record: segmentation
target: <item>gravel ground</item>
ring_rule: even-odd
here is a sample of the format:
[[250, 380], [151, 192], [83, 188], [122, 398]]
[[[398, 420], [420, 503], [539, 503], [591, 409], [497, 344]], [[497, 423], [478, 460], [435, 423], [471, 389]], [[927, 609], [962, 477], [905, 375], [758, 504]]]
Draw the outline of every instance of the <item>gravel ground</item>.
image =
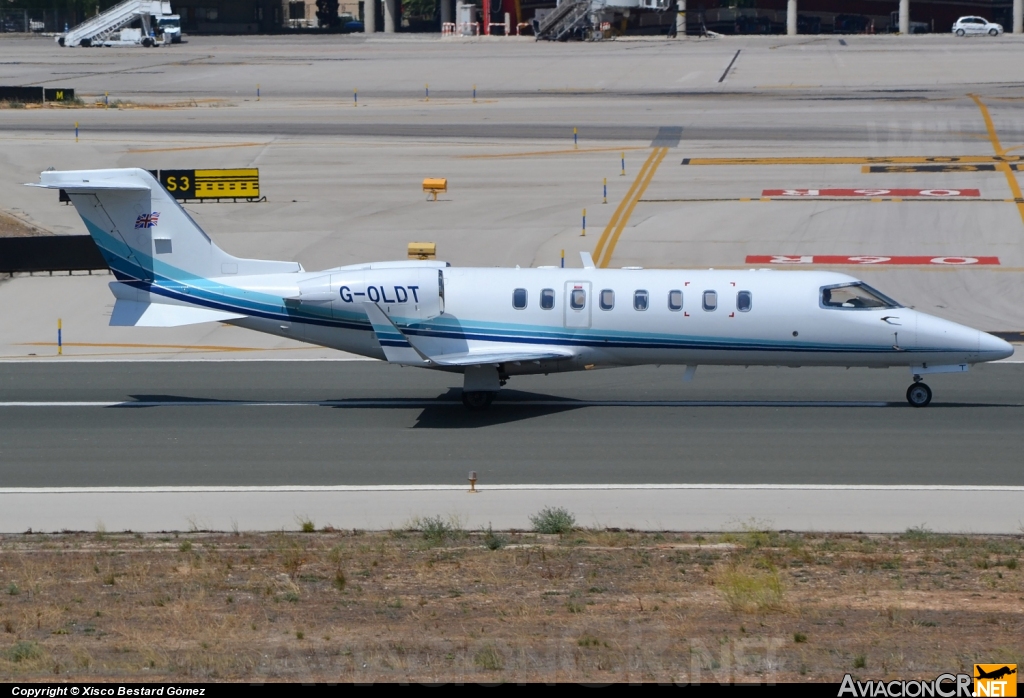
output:
[[859, 679], [932, 678], [943, 672], [970, 671], [974, 662], [1023, 662], [1024, 579], [1018, 565], [1024, 537], [947, 536], [914, 529], [901, 536], [827, 535], [750, 531], [734, 534], [637, 533], [612, 530], [577, 530], [564, 534], [464, 532], [455, 520], [418, 521], [418, 530], [374, 534], [330, 530], [304, 533], [26, 534], [0, 537], [0, 680], [110, 681], [183, 680], [296, 681], [624, 681], [729, 682], [840, 681], [847, 671]]

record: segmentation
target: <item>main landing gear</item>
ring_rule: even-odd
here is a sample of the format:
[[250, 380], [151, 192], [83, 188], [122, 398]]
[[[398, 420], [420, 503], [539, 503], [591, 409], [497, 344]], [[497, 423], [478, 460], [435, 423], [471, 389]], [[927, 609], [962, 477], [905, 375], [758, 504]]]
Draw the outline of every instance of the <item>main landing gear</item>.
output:
[[462, 402], [467, 409], [474, 411], [482, 411], [489, 407], [500, 389], [506, 383], [508, 375], [496, 365], [481, 365], [479, 366], [467, 366], [464, 372], [464, 383], [462, 395]]
[[920, 376], [914, 375], [914, 382], [908, 389], [906, 395], [908, 403], [913, 407], [924, 407], [928, 406], [932, 398], [932, 392], [929, 386], [922, 382]]
[[462, 402], [467, 409], [475, 411], [482, 411], [489, 407], [497, 393], [493, 391], [463, 391], [462, 396]]

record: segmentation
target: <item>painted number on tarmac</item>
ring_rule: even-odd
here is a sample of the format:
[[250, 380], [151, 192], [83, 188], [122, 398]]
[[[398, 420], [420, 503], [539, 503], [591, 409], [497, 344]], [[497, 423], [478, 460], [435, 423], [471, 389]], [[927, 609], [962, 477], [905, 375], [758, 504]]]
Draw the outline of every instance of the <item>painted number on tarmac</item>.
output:
[[747, 255], [746, 264], [799, 265], [931, 265], [953, 266], [1000, 265], [998, 257], [937, 256], [871, 256], [867, 255], [851, 256], [829, 255]]
[[868, 188], [864, 189], [764, 189], [761, 197], [910, 197], [941, 198], [946, 197], [980, 197], [980, 191], [976, 189], [895, 189]]

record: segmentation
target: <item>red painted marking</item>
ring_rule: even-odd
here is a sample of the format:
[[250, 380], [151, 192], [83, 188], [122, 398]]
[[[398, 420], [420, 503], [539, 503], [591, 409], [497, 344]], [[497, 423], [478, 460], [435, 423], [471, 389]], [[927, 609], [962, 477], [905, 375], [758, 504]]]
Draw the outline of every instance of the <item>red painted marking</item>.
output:
[[882, 189], [878, 188], [870, 189], [764, 189], [761, 197], [797, 198], [802, 197], [908, 197], [931, 198], [966, 197], [979, 197], [981, 192], [977, 189]]
[[999, 257], [990, 256], [969, 257], [961, 256], [870, 256], [866, 255], [852, 256], [826, 255], [748, 255], [745, 260], [747, 264], [798, 265], [926, 265], [953, 266], [1000, 265]]

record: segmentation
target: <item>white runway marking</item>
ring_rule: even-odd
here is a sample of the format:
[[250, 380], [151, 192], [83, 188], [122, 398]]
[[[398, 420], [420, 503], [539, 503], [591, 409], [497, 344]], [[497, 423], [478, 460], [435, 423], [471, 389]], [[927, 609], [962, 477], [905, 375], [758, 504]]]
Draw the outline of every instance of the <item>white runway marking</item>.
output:
[[[462, 402], [455, 400], [415, 399], [362, 399], [331, 401], [252, 401], [198, 400], [162, 401], [16, 401], [0, 402], [0, 408], [30, 408], [34, 407], [77, 408], [194, 407], [324, 407], [345, 408], [368, 407], [409, 407], [462, 406]], [[514, 406], [575, 407], [784, 407], [887, 407], [891, 405], [902, 405], [902, 402], [869, 401], [766, 401], [748, 400], [726, 401], [639, 401], [617, 400], [569, 400], [521, 400], [499, 401], [493, 403], [492, 409]]]
[[[974, 485], [914, 485], [828, 484], [650, 484], [584, 483], [580, 484], [499, 484], [479, 486], [477, 491], [629, 491], [642, 490], [665, 491], [675, 490], [682, 491], [706, 490], [727, 491], [827, 491], [834, 492], [857, 491], [913, 492], [1024, 492], [1024, 486]], [[135, 494], [168, 493], [190, 494], [201, 493], [310, 493], [467, 492], [466, 485], [411, 485], [322, 485], [212, 486], [154, 486], [44, 487], [0, 488], [0, 495], [25, 494]]]

